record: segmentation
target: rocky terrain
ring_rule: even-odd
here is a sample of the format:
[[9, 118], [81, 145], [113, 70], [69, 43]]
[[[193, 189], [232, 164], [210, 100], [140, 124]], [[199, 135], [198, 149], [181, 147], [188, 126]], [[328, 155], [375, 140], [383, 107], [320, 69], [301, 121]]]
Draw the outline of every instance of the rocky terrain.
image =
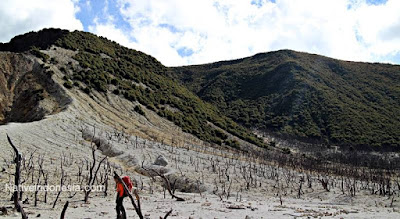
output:
[[0, 85], [0, 101], [0, 123], [3, 124], [9, 122], [28, 122], [42, 119], [46, 115], [50, 115], [59, 112], [71, 101], [58, 84], [54, 83], [49, 77], [45, 75], [46, 73], [34, 56], [6, 52], [0, 54]]

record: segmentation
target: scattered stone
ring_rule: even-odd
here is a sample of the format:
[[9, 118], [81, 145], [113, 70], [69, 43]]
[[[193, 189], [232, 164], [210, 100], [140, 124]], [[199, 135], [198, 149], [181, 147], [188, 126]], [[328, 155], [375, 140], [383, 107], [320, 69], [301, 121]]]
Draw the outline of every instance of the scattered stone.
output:
[[211, 206], [211, 203], [210, 202], [206, 202], [201, 205], [202, 206]]
[[36, 218], [37, 217], [41, 217], [41, 214], [37, 214]]
[[7, 215], [8, 213], [7, 208], [5, 207], [0, 207], [1, 215]]
[[154, 165], [163, 166], [164, 166], [164, 167], [168, 165], [168, 161], [163, 155], [159, 155], [156, 159], [154, 163]]
[[226, 207], [229, 209], [245, 209], [247, 208], [243, 205], [230, 205]]

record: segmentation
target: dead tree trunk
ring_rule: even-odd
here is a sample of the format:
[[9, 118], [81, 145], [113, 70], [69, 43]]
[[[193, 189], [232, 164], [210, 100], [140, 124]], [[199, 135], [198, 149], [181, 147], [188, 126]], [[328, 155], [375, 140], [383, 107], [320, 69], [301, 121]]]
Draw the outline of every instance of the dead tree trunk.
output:
[[12, 142], [10, 138], [7, 133], [7, 138], [9, 143], [12, 147], [15, 153], [15, 156], [14, 161], [16, 165], [15, 178], [15, 186], [13, 195], [13, 199], [15, 207], [18, 212], [21, 212], [22, 219], [26, 219], [28, 218], [25, 212], [24, 211], [19, 199], [19, 195], [20, 187], [19, 189], [20, 179], [20, 171], [22, 155], [21, 155], [16, 147]]
[[95, 155], [96, 150], [95, 137], [96, 130], [94, 126], [94, 132], [91, 140], [92, 156], [93, 162], [89, 170], [89, 177], [88, 179], [86, 188], [84, 190], [84, 202], [87, 203], [89, 198], [89, 195], [92, 190], [92, 186], [93, 186], [96, 179], [96, 177], [102, 163], [106, 160], [107, 156], [106, 156], [99, 162], [97, 167], [95, 171], [96, 163], [96, 153]]
[[155, 170], [151, 169], [151, 170], [163, 179], [165, 183], [165, 185], [172, 198], [174, 198], [178, 201], [184, 201], [186, 200], [182, 198], [177, 196], [172, 192], [171, 185], [167, 177], [164, 175], [160, 173]]
[[171, 209], [171, 210], [167, 212], [165, 216], [163, 217], [160, 216], [160, 219], [167, 219], [170, 214], [172, 213], [173, 209]]
[[69, 203], [69, 202], [68, 200], [65, 204], [61, 213], [60, 219], [64, 219], [66, 211], [68, 207]]
[[38, 193], [39, 189], [38, 187], [40, 183], [40, 172], [38, 175], [37, 181], [35, 186], [34, 199], [34, 204], [35, 208], [37, 206], [38, 198]]
[[318, 179], [324, 189], [328, 192], [330, 191], [328, 186], [329, 184], [329, 180], [327, 179]]
[[61, 165], [60, 169], [61, 173], [60, 180], [60, 189], [57, 194], [55, 201], [54, 200], [52, 208], [55, 208], [57, 202], [62, 191], [62, 189], [64, 185], [66, 175], [64, 171], [63, 164], [63, 157], [61, 157], [61, 161], [60, 165]]
[[300, 179], [299, 183], [298, 194], [297, 195], [298, 199], [300, 199], [302, 194], [302, 186], [304, 182], [305, 181], [303, 176], [301, 176]]
[[89, 177], [87, 185], [85, 189], [85, 191], [84, 202], [87, 203], [89, 198], [89, 195], [95, 182], [97, 174], [99, 170], [102, 163], [106, 160], [107, 156], [106, 156], [99, 162], [97, 167], [95, 171], [96, 161], [96, 157], [95, 153], [96, 149], [94, 145], [92, 148], [93, 163], [90, 169], [89, 173]]

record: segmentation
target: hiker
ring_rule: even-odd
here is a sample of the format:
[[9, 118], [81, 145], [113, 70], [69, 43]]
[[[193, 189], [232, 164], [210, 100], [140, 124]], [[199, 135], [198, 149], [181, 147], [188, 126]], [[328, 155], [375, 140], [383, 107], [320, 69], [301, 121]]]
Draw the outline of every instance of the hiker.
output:
[[[124, 189], [124, 185], [120, 181], [117, 175], [115, 175], [114, 178], [116, 184], [117, 194], [116, 203], [117, 219], [127, 219], [125, 209], [123, 205], [123, 200], [128, 194]], [[131, 191], [133, 186], [129, 176], [123, 176], [122, 179], [126, 186], [127, 186], [129, 191]]]

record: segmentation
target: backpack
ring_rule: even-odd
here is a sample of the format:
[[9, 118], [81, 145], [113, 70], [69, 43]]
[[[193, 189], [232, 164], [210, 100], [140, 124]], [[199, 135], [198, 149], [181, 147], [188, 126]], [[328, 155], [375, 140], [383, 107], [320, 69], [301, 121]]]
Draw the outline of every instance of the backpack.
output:
[[127, 187], [130, 193], [132, 191], [133, 185], [133, 184], [129, 176], [123, 176], [122, 179], [125, 184]]

